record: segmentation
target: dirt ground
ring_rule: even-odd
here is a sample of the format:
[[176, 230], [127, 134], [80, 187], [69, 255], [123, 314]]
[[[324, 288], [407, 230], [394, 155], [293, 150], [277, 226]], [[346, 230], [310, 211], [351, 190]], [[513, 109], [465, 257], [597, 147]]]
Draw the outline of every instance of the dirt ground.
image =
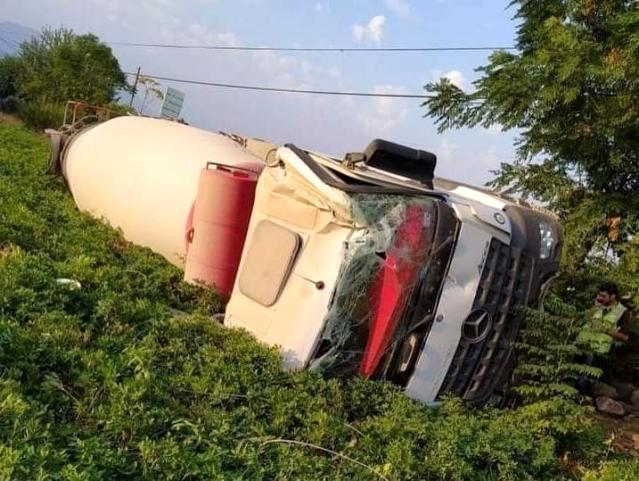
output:
[[2, 112], [0, 112], [0, 123], [9, 124], [7, 125], [16, 126], [22, 125], [22, 121], [16, 117]]
[[601, 425], [604, 429], [613, 449], [638, 457], [639, 457], [639, 416], [633, 415], [627, 416], [623, 418], [615, 418], [597, 413], [595, 418]]

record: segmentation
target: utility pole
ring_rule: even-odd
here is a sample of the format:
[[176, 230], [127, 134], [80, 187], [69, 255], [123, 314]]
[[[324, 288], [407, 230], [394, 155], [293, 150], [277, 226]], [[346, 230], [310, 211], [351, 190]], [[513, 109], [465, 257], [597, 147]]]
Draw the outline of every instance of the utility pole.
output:
[[134, 106], [133, 105], [134, 98], [136, 94], [137, 90], [137, 86], [139, 81], [141, 70], [141, 69], [140, 65], [137, 69], [137, 70], [133, 87], [131, 95], [130, 103], [130, 107]]

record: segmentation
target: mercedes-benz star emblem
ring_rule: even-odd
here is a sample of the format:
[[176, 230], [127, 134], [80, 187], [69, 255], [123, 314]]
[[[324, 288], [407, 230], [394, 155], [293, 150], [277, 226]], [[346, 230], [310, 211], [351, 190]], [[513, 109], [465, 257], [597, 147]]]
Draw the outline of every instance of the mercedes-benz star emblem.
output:
[[501, 225], [505, 224], [506, 220], [505, 216], [502, 214], [498, 212], [494, 214], [494, 217], [497, 223]]
[[464, 338], [470, 343], [474, 344], [482, 341], [486, 338], [490, 331], [492, 326], [492, 318], [489, 312], [483, 309], [479, 309], [472, 312], [465, 320], [462, 329]]

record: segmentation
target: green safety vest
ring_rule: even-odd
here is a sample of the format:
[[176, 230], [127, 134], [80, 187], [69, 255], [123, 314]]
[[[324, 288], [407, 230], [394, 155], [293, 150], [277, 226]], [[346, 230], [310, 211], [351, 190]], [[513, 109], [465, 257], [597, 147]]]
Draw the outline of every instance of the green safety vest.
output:
[[584, 327], [577, 337], [578, 343], [589, 347], [592, 352], [598, 354], [603, 355], [608, 354], [613, 344], [614, 339], [606, 333], [617, 328], [618, 323], [626, 311], [625, 306], [618, 302], [613, 306], [609, 308], [599, 307], [594, 308], [590, 313], [589, 321]]

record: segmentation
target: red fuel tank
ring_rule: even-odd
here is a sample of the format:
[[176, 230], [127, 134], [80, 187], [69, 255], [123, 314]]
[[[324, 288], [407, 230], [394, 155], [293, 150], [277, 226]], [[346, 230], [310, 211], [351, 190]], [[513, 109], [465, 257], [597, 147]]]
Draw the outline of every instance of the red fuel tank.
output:
[[185, 281], [202, 283], [215, 289], [224, 296], [229, 297], [232, 291], [244, 244], [254, 202], [256, 185], [262, 166], [250, 164], [238, 166], [231, 166], [209, 162], [206, 168], [201, 171], [196, 198], [192, 214], [187, 221], [186, 232], [187, 249], [185, 271]]

